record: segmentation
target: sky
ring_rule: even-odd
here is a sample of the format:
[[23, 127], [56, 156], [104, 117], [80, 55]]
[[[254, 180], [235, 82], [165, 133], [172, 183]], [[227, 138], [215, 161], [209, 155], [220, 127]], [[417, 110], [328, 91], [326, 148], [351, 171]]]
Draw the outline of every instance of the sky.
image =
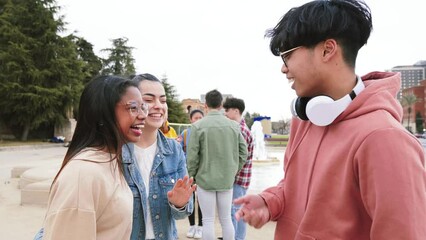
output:
[[[74, 31], [77, 36], [82, 37], [94, 45], [95, 52], [98, 56], [107, 57], [99, 50], [112, 47], [111, 40], [122, 37], [129, 38], [128, 46], [134, 47], [133, 53], [137, 73], [150, 73], [160, 78], [166, 75], [170, 84], [175, 85], [180, 100], [188, 98], [200, 99], [200, 95], [217, 88], [222, 94], [230, 94], [245, 101], [246, 111], [271, 117], [273, 121], [291, 118], [290, 102], [296, 96], [284, 74], [280, 71], [282, 64], [281, 59], [271, 54], [269, 47], [269, 39], [264, 37], [266, 30], [274, 27], [285, 13], [291, 8], [301, 5], [309, 1], [293, 0], [167, 0], [57, 0], [57, 4], [62, 7], [60, 13], [64, 15], [68, 34]], [[371, 9], [373, 21], [373, 31], [367, 44], [359, 52], [356, 68], [357, 75], [363, 75], [371, 71], [383, 71], [399, 65], [411, 65], [420, 60], [426, 60], [426, 38], [424, 20], [426, 2], [417, 0], [365, 0]]]

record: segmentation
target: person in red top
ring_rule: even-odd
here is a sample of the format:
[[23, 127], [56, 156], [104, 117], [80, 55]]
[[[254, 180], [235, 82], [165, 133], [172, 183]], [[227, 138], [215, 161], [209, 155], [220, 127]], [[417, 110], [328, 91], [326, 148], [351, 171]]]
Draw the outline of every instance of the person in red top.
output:
[[298, 97], [292, 102], [291, 107], [294, 117], [291, 123], [290, 137], [284, 157], [284, 177], [278, 184], [257, 195], [247, 195], [233, 202], [242, 206], [235, 216], [258, 229], [270, 221], [276, 221], [275, 240], [304, 239], [354, 239], [358, 240], [379, 239], [399, 239], [426, 240], [426, 186], [425, 153], [419, 141], [402, 126], [402, 107], [396, 98], [401, 82], [400, 73], [388, 72], [374, 72], [359, 78], [355, 73], [356, 59], [359, 50], [368, 40], [372, 27], [372, 16], [369, 8], [364, 2], [355, 0], [317, 0], [292, 9], [286, 13], [277, 25], [266, 34], [271, 37], [270, 48], [273, 54], [281, 56], [283, 63], [281, 70], [289, 80]]
[[[245, 104], [243, 100], [238, 98], [227, 98], [222, 106], [225, 110], [225, 116], [232, 120], [238, 122], [240, 126], [241, 132], [246, 142], [247, 146], [247, 153], [248, 151], [247, 159], [241, 170], [237, 173], [233, 187], [233, 199], [236, 199], [246, 195], [250, 183], [252, 172], [252, 168], [253, 148], [254, 144], [250, 129], [248, 128], [242, 115], [245, 109]], [[231, 214], [233, 223], [235, 230], [235, 240], [244, 240], [246, 235], [246, 224], [243, 220], [237, 221], [235, 217], [235, 213], [240, 209], [240, 205], [233, 204]]]

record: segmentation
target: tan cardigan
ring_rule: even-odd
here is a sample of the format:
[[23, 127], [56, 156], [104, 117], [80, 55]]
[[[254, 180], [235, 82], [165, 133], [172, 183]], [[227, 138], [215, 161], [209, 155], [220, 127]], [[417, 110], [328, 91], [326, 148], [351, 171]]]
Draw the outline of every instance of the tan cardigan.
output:
[[48, 208], [44, 225], [45, 230], [43, 239], [80, 240], [92, 239], [103, 240], [109, 240], [130, 239], [132, 223], [133, 199], [132, 193], [125, 180], [120, 174], [116, 161], [110, 162], [110, 155], [104, 152], [98, 151], [89, 148], [78, 155], [65, 166], [52, 188], [49, 198], [48, 204]]

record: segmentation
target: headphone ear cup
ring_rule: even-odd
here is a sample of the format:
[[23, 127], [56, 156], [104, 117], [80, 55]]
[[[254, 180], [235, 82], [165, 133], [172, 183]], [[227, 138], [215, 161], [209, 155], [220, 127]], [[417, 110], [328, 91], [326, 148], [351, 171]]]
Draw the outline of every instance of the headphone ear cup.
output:
[[323, 95], [324, 96], [317, 96], [313, 98], [307, 103], [306, 108], [306, 114], [311, 122], [318, 126], [325, 126], [331, 124], [338, 115], [343, 111], [336, 103], [331, 97]]
[[350, 93], [339, 99], [335, 100], [329, 96], [323, 95], [316, 96], [311, 98], [307, 97], [299, 97], [292, 100], [291, 107], [291, 111], [294, 116], [302, 120], [308, 120], [314, 124], [318, 126], [326, 126], [332, 123], [349, 105], [352, 101], [365, 87], [361, 79], [358, 76], [356, 80], [357, 82], [351, 93]]
[[294, 111], [297, 117], [301, 119], [302, 120], [309, 120], [309, 119], [306, 113], [306, 109], [308, 102], [312, 99], [308, 97], [299, 97], [294, 100]]

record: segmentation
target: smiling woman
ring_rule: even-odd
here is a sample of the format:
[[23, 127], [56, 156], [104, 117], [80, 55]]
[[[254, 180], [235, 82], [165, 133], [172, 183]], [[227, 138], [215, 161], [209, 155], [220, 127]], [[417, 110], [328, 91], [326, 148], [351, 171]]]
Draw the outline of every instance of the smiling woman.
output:
[[144, 239], [169, 239], [174, 240], [178, 238], [175, 220], [184, 218], [193, 212], [193, 202], [191, 197], [196, 187], [192, 178], [188, 179], [185, 157], [180, 144], [173, 139], [167, 138], [158, 130], [167, 119], [167, 100], [165, 90], [161, 82], [153, 75], [145, 73], [136, 76], [132, 79], [138, 86], [144, 102], [150, 107], [146, 120], [143, 134], [138, 142], [123, 147], [123, 167], [125, 178], [132, 191], [134, 197], [133, 210], [133, 222], [131, 240]]
[[[124, 180], [121, 166], [122, 162], [121, 150], [124, 144], [129, 141], [138, 141], [144, 124], [146, 109], [137, 86], [129, 80], [113, 76], [102, 76], [96, 78], [87, 84], [81, 96], [77, 123], [74, 135], [59, 171], [53, 181], [49, 197], [47, 211], [42, 231], [36, 236], [45, 239], [130, 239], [132, 218], [132, 192]], [[134, 111], [127, 106], [130, 102], [140, 108]]]

